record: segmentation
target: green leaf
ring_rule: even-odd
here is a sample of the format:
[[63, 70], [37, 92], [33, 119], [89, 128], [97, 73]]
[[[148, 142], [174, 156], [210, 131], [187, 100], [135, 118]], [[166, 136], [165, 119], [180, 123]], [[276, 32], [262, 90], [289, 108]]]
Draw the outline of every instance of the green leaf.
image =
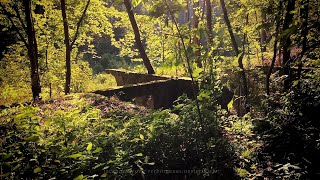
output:
[[228, 110], [230, 110], [233, 106], [234, 99], [232, 99], [227, 105]]
[[139, 135], [140, 139], [144, 140], [142, 139], [144, 139], [144, 135], [141, 134]]
[[89, 141], [87, 148], [86, 149], [87, 151], [91, 151], [92, 149], [93, 144], [90, 142]]
[[132, 8], [134, 8], [138, 6], [142, 1], [143, 0], [132, 0]]
[[78, 154], [73, 154], [66, 157], [71, 158], [75, 159], [81, 157], [83, 155], [80, 153], [76, 153]]
[[144, 155], [141, 153], [139, 153], [134, 156], [140, 157]]
[[24, 140], [28, 142], [35, 142], [39, 141], [40, 137], [39, 139], [39, 136], [31, 136], [24, 139]]
[[203, 70], [202, 68], [197, 68], [193, 71], [193, 75], [192, 73], [193, 77], [198, 77], [200, 74], [201, 72], [202, 74]]
[[38, 173], [41, 172], [41, 168], [40, 167], [36, 167], [33, 171], [34, 173]]
[[81, 174], [81, 175], [78, 176], [73, 179], [74, 180], [82, 180], [86, 179], [85, 176]]
[[299, 84], [299, 80], [295, 80], [294, 82], [293, 80], [293, 87], [295, 87]]
[[101, 164], [97, 164], [97, 165], [92, 168], [95, 169], [96, 169], [104, 165], [106, 163], [99, 163]]
[[98, 153], [102, 151], [103, 149], [99, 147], [97, 148], [92, 152], [94, 153]]

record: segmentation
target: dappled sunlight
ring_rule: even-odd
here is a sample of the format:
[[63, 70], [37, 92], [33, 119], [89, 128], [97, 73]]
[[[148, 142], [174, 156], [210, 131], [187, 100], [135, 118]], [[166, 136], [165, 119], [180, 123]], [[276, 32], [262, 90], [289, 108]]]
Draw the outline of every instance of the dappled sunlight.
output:
[[317, 118], [320, 101], [320, 27], [319, 0], [146, 0], [0, 0], [0, 179], [72, 179], [76, 180], [95, 179], [184, 179], [320, 179], [320, 124]]

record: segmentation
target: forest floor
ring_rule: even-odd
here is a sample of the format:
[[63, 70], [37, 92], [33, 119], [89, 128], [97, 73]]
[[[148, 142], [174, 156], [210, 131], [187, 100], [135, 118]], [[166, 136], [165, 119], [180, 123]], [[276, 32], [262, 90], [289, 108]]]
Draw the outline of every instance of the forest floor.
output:
[[[69, 157], [77, 154], [75, 150], [82, 146], [76, 143], [81, 142], [84, 149], [88, 143], [95, 141], [89, 136], [84, 134], [106, 134], [99, 127], [101, 122], [106, 123], [106, 119], [110, 123], [109, 125], [112, 129], [109, 134], [110, 139], [114, 139], [112, 134], [120, 133], [120, 136], [129, 138], [129, 133], [138, 133], [137, 137], [130, 141], [145, 141], [146, 144], [149, 135], [143, 135], [140, 133], [147, 130], [140, 130], [148, 127], [153, 127], [152, 122], [148, 120], [143, 120], [144, 117], [149, 118], [153, 116], [154, 111], [128, 102], [122, 102], [115, 97], [107, 98], [103, 96], [89, 93], [79, 93], [65, 96], [47, 101], [41, 101], [33, 103], [31, 107], [33, 110], [28, 109], [27, 106], [16, 107], [3, 110], [0, 114], [1, 129], [6, 131], [6, 123], [10, 123], [10, 119], [19, 125], [20, 120], [30, 119], [35, 119], [35, 122], [27, 122], [29, 127], [39, 120], [38, 135], [34, 135], [34, 131], [26, 132], [17, 132], [15, 136], [23, 135], [22, 141], [26, 140], [26, 136], [32, 139], [36, 136], [40, 136], [40, 140], [35, 140], [43, 143], [50, 144], [52, 139], [58, 139], [61, 134], [67, 134], [72, 132], [85, 133], [70, 141], [71, 145], [65, 146], [61, 145], [63, 149], [70, 148], [70, 150], [65, 152], [65, 157]], [[258, 135], [253, 132], [253, 123], [250, 117], [245, 116], [241, 118], [234, 115], [230, 115], [224, 119], [221, 125], [223, 137], [230, 143], [233, 148], [234, 153], [233, 162], [233, 168], [238, 177], [245, 179], [267, 179], [282, 178], [292, 174], [297, 170], [295, 166], [288, 164], [277, 164], [272, 162], [272, 152], [268, 153], [263, 152], [263, 142]], [[120, 138], [116, 143], [120, 143], [120, 146], [128, 141]], [[19, 155], [13, 164], [23, 160]], [[5, 137], [11, 139], [4, 133], [0, 133], [0, 137]], [[42, 135], [46, 131], [52, 131], [52, 134]], [[172, 114], [173, 116], [169, 115], [169, 120], [178, 115]], [[6, 141], [0, 143], [6, 147]], [[46, 168], [38, 164], [36, 167]], [[61, 120], [55, 120], [55, 118], [63, 120], [61, 126]], [[130, 123], [134, 124], [130, 130]], [[10, 124], [7, 129], [10, 133]], [[108, 118], [116, 118], [113, 120], [108, 120]], [[67, 143], [62, 138], [63, 144]], [[99, 147], [99, 143], [93, 146]], [[8, 146], [8, 153], [11, 146]], [[70, 120], [70, 124], [65, 121]], [[19, 141], [14, 143], [19, 145]], [[88, 126], [92, 129], [87, 130]], [[43, 132], [42, 128], [47, 129]], [[124, 149], [129, 152], [132, 150]], [[158, 114], [154, 116], [162, 116]], [[135, 128], [139, 129], [137, 132]], [[45, 163], [50, 164], [50, 162]]]
[[34, 105], [40, 107], [43, 112], [45, 112], [49, 109], [52, 113], [53, 112], [57, 110], [67, 110], [71, 108], [74, 108], [78, 105], [74, 102], [80, 101], [81, 103], [81, 101], [85, 102], [85, 105], [89, 107], [94, 107], [100, 110], [101, 111], [101, 115], [103, 118], [107, 114], [115, 110], [131, 113], [130, 114], [142, 115], [142, 116], [147, 114], [148, 113], [148, 109], [142, 106], [138, 106], [128, 102], [125, 102], [121, 101], [115, 97], [107, 98], [103, 96], [94, 94], [92, 93], [78, 93], [80, 94], [66, 96], [47, 101], [42, 101], [34, 103]]

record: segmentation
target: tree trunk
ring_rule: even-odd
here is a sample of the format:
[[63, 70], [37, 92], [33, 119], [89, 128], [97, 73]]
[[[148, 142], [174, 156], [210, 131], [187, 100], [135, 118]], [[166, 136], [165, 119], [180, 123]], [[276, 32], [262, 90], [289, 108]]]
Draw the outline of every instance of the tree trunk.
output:
[[[47, 73], [51, 72], [50, 71], [48, 61], [48, 44], [47, 44], [45, 53], [46, 67]], [[50, 80], [49, 81], [49, 94], [50, 100], [52, 97], [52, 84]]]
[[208, 36], [208, 41], [207, 41], [209, 45], [212, 45], [212, 11], [211, 2], [210, 0], [206, 0], [206, 5], [207, 9], [206, 16]]
[[280, 18], [282, 14], [280, 14], [282, 6], [282, 0], [280, 0], [278, 10], [279, 14], [278, 19], [276, 25], [275, 39], [273, 47], [273, 56], [271, 64], [268, 72], [266, 78], [266, 91], [267, 95], [270, 95], [270, 77], [275, 64], [276, 59], [277, 55], [277, 44], [278, 42], [277, 37], [279, 33], [280, 24], [281, 22]]
[[246, 113], [250, 111], [250, 109], [247, 103], [248, 93], [247, 81], [245, 71], [242, 60], [243, 60], [244, 54], [245, 53], [242, 53], [240, 54], [237, 43], [236, 42], [235, 37], [233, 33], [232, 28], [230, 21], [228, 17], [228, 13], [226, 9], [224, 0], [220, 0], [221, 7], [224, 15], [224, 19], [228, 29], [230, 36], [233, 48], [238, 58], [238, 65], [240, 69], [240, 78], [242, 78], [244, 92], [245, 98], [245, 107]]
[[[290, 34], [282, 39], [283, 49], [283, 67], [284, 75], [285, 75], [289, 76], [285, 79], [284, 84], [284, 90], [288, 90], [290, 87], [291, 81], [290, 62], [290, 51], [291, 41]], [[283, 26], [283, 32], [288, 29], [289, 29], [291, 24], [292, 24], [294, 14], [291, 13], [291, 11], [293, 11], [295, 7], [295, 0], [288, 0], [287, 6], [286, 9], [286, 13]]]
[[[262, 59], [262, 66], [264, 62], [264, 54], [266, 51], [266, 30], [264, 27], [261, 31], [261, 38], [260, 43], [261, 47]], [[267, 21], [266, 12], [267, 11], [263, 9], [261, 13], [262, 13], [261, 17], [262, 19], [262, 23], [266, 23]]]
[[66, 95], [70, 93], [71, 75], [71, 55], [73, 47], [77, 39], [79, 34], [79, 30], [82, 22], [83, 21], [90, 3], [90, 0], [88, 0], [84, 10], [78, 22], [77, 21], [76, 30], [74, 36], [72, 40], [70, 40], [69, 33], [69, 26], [66, 13], [66, 5], [65, 0], [61, 0], [61, 9], [63, 21], [64, 31], [65, 38], [66, 56], [66, 76], [65, 89], [65, 93]]
[[[197, 36], [196, 33], [193, 37], [193, 43], [196, 47], [196, 49], [195, 53], [197, 66], [200, 68], [202, 68], [202, 63], [200, 57], [201, 54], [200, 49], [200, 40]], [[197, 2], [194, 2], [193, 7], [193, 29], [197, 30], [195, 31], [197, 32], [199, 24], [199, 16], [198, 18], [197, 13], [196, 11], [199, 6], [199, 1], [195, 1]]]
[[69, 33], [68, 20], [67, 22], [66, 7], [65, 0], [61, 0], [61, 9], [63, 21], [64, 31], [65, 40], [66, 54], [66, 75], [65, 90], [65, 94], [69, 94], [70, 92], [71, 73], [71, 53], [72, 49], [70, 45]]
[[[259, 21], [258, 22], [258, 18], [257, 11], [255, 11], [255, 18], [257, 25]], [[256, 54], [258, 61], [259, 59], [259, 51], [257, 47], [256, 49]], [[264, 58], [262, 54], [261, 62], [261, 66], [265, 65], [264, 64]], [[260, 52], [262, 52], [262, 48], [261, 50], [262, 44], [261, 43], [261, 39], [259, 41], [260, 48]], [[261, 31], [259, 31], [258, 34], [260, 38], [261, 38]]]
[[66, 47], [66, 79], [65, 88], [65, 92], [66, 96], [68, 94], [70, 94], [70, 90], [71, 78], [71, 55], [72, 49], [69, 45], [69, 47]]
[[[266, 33], [266, 29], [264, 28], [262, 28], [261, 33], [261, 46], [262, 44], [261, 49], [262, 54], [264, 52], [266, 52], [266, 35], [267, 37]], [[264, 23], [264, 25], [267, 21], [266, 12], [265, 13], [266, 9], [265, 11], [263, 8], [261, 17], [262, 19], [262, 23]]]
[[140, 34], [132, 9], [131, 5], [130, 0], [124, 0], [124, 4], [125, 4], [128, 15], [133, 29], [135, 35], [135, 39], [137, 47], [138, 47], [139, 51], [140, 54], [144, 64], [147, 69], [149, 75], [150, 74], [155, 74], [155, 72], [146, 53], [142, 43], [141, 41]]
[[187, 0], [187, 23], [189, 23], [189, 28], [191, 31], [191, 18], [192, 14], [191, 16], [192, 12], [192, 8], [190, 0]]
[[28, 47], [27, 45], [29, 60], [30, 58], [31, 76], [31, 83], [33, 98], [35, 100], [40, 98], [41, 89], [40, 82], [39, 70], [38, 61], [38, 50], [36, 38], [33, 21], [31, 5], [31, 0], [23, 0], [24, 9], [25, 13], [26, 25], [26, 31], [28, 38]]
[[[303, 37], [302, 42], [302, 49], [301, 54], [299, 59], [298, 70], [298, 79], [302, 78], [301, 77], [303, 63], [302, 61], [305, 54], [307, 50], [307, 44], [308, 38], [307, 40], [308, 30], [308, 26], [309, 8], [309, 0], [304, 0], [303, 3], [303, 7], [301, 11], [301, 17], [303, 20], [301, 35]], [[300, 87], [300, 83], [299, 81], [299, 85]]]

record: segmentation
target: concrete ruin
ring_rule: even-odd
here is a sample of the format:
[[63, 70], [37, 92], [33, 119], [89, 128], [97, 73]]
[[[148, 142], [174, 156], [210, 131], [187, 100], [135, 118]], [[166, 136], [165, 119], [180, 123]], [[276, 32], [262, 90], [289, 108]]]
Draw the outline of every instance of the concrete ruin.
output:
[[[190, 98], [195, 99], [194, 95], [192, 82], [190, 78], [182, 78], [166, 76], [143, 74], [132, 72], [115, 69], [107, 69], [105, 72], [114, 76], [116, 80], [118, 87], [106, 90], [99, 90], [94, 92], [94, 93], [102, 95], [109, 97], [113, 96], [117, 96], [120, 100], [127, 101], [133, 101], [135, 104], [145, 106], [149, 108], [155, 109], [166, 108], [172, 108], [174, 102], [180, 95], [186, 94]], [[198, 93], [197, 86], [194, 92]]]

